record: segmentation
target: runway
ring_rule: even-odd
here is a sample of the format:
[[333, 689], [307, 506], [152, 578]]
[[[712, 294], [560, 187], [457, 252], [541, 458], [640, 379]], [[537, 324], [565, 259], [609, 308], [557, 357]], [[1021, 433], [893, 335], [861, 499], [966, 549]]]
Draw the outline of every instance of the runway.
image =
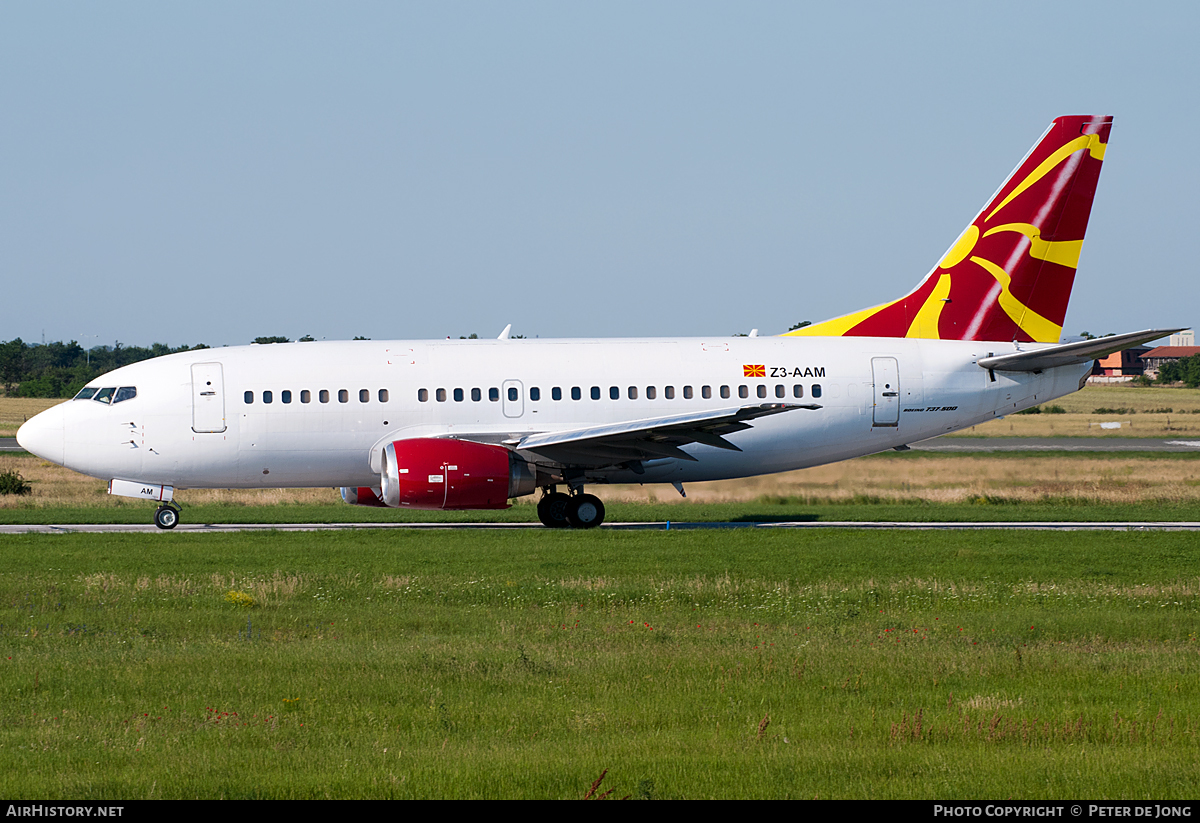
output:
[[[827, 529], [894, 530], [959, 530], [970, 531], [995, 530], [1082, 531], [1200, 531], [1200, 522], [1149, 521], [1145, 522], [1014, 522], [992, 521], [985, 522], [813, 521], [769, 522], [689, 522], [657, 521], [604, 524], [600, 530], [649, 530], [776, 529], [812, 530]], [[544, 526], [534, 523], [374, 523], [296, 524], [181, 524], [175, 530], [163, 531], [149, 524], [0, 525], [0, 534], [125, 534], [219, 534], [268, 531], [291, 532], [377, 530], [427, 531], [432, 530], [502, 530], [513, 531], [546, 530]]]
[[1200, 440], [1181, 438], [1139, 438], [1111, 436], [1095, 437], [1066, 437], [1044, 438], [1022, 437], [961, 437], [947, 436], [910, 444], [912, 451], [948, 453], [1035, 452], [1200, 452]]

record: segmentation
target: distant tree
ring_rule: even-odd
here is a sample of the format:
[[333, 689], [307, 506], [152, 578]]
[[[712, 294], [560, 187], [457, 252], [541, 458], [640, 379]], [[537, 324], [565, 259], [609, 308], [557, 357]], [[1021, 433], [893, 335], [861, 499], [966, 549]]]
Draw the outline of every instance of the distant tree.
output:
[[269, 337], [256, 337], [253, 342], [257, 344], [289, 343], [290, 342], [289, 338], [280, 336], [273, 336]]
[[61, 378], [54, 375], [44, 375], [39, 377], [23, 381], [17, 389], [16, 396], [27, 397], [56, 398], [70, 395], [64, 393], [64, 384]]
[[26, 346], [20, 337], [0, 345], [0, 379], [3, 383], [6, 393], [11, 392], [13, 384], [21, 380], [24, 370], [24, 357]]
[[[72, 397], [81, 388], [102, 373], [133, 363], [169, 354], [190, 350], [188, 346], [174, 348], [157, 342], [148, 347], [124, 346], [119, 341], [112, 347], [99, 345], [87, 351], [75, 341], [28, 345], [18, 338], [7, 342], [0, 342], [0, 381], [6, 393], [29, 397]], [[206, 349], [206, 345], [198, 344], [194, 349]]]
[[789, 327], [788, 331], [791, 331], [806, 327], [807, 326], [812, 325], [812, 321], [806, 320], [805, 321], [801, 321]]
[[472, 333], [467, 336], [460, 336], [459, 339], [479, 339], [477, 333]]
[[313, 342], [316, 340], [310, 335], [304, 335], [297, 340], [297, 342]]
[[356, 341], [363, 340], [369, 340], [371, 339], [367, 337], [357, 336], [356, 336], [352, 339]]
[[1159, 370], [1158, 383], [1174, 383], [1181, 382], [1190, 388], [1200, 387], [1200, 355], [1194, 355], [1189, 357], [1163, 363]]

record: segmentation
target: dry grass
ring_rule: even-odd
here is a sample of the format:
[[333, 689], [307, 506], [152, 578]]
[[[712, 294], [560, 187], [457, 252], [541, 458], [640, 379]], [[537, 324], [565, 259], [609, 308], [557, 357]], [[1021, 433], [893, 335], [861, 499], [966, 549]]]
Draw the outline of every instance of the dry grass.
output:
[[1200, 389], [1192, 389], [1168, 387], [1140, 387], [1128, 385], [1087, 385], [1083, 390], [1051, 402], [1062, 407], [1069, 413], [1089, 413], [1094, 409], [1100, 407], [1118, 408], [1123, 407], [1134, 409], [1140, 414], [1167, 407], [1183, 413], [1200, 414]]
[[[15, 470], [33, 486], [31, 494], [18, 497], [0, 495], [0, 509], [28, 507], [47, 508], [80, 506], [110, 508], [130, 505], [144, 507], [145, 502], [108, 495], [107, 481], [85, 476], [36, 457], [19, 454], [0, 454], [0, 471]], [[189, 490], [181, 493], [181, 500], [187, 505], [206, 505], [211, 504], [250, 506], [342, 504], [337, 490], [328, 488], [313, 489], [211, 490]]]
[[[1200, 414], [1182, 414], [1175, 412], [1168, 414], [1068, 414], [1012, 415], [958, 432], [960, 436], [1048, 437], [1118, 437], [1199, 439], [1200, 435]], [[1121, 422], [1120, 430], [1104, 429], [1100, 423]]]
[[[703, 502], [736, 502], [775, 497], [792, 497], [814, 501], [849, 501], [856, 498], [941, 503], [958, 503], [987, 496], [1029, 502], [1052, 498], [1074, 498], [1106, 503], [1200, 502], [1200, 462], [1150, 458], [1036, 457], [1013, 459], [987, 457], [928, 457], [912, 459], [861, 459], [782, 474], [735, 480], [687, 484], [688, 500]], [[666, 502], [680, 499], [670, 486], [612, 486], [601, 491], [605, 499], [633, 502]]]
[[[1178, 437], [1192, 439], [1200, 436], [1200, 389], [1105, 385], [1084, 387], [1081, 391], [1046, 404], [1061, 407], [1066, 414], [1013, 415], [965, 430], [961, 434], [965, 436], [1080, 437]], [[1116, 430], [1100, 428], [1101, 422], [1121, 422], [1121, 428]], [[1123, 413], [1095, 414], [1098, 408], [1125, 409]]]
[[0, 397], [0, 437], [15, 437], [17, 431], [24, 422], [35, 415], [64, 401], [59, 399]]

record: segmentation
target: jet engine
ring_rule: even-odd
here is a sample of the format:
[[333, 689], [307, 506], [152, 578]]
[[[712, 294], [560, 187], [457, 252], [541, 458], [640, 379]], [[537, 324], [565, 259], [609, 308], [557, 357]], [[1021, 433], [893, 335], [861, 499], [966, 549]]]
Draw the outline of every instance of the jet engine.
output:
[[508, 499], [532, 493], [536, 487], [536, 468], [511, 450], [498, 446], [451, 439], [417, 438], [395, 441], [383, 447], [381, 500], [387, 506], [420, 509], [502, 509], [508, 507]]

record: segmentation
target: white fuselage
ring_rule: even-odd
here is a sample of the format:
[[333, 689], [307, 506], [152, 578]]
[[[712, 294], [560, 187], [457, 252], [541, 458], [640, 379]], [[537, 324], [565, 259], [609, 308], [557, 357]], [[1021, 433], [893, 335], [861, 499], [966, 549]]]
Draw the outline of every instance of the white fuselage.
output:
[[616, 467], [588, 473], [588, 482], [679, 482], [735, 478], [809, 467], [885, 450], [967, 427], [1076, 391], [1091, 368], [1083, 364], [1032, 373], [990, 372], [974, 364], [980, 358], [1013, 351], [1013, 344], [885, 338], [770, 337], [625, 340], [491, 340], [295, 343], [201, 350], [172, 355], [123, 367], [92, 382], [91, 387], [136, 388], [136, 396], [114, 404], [80, 399], [59, 405], [28, 422], [19, 435], [23, 445], [41, 456], [91, 476], [185, 488], [333, 487], [379, 486], [381, 450], [388, 442], [421, 437], [452, 437], [509, 444], [526, 435], [765, 403], [818, 404], [820, 409], [798, 409], [752, 421], [752, 427], [726, 436], [741, 452], [695, 443], [683, 447], [697, 462], [668, 458], [646, 461], [640, 473]]

